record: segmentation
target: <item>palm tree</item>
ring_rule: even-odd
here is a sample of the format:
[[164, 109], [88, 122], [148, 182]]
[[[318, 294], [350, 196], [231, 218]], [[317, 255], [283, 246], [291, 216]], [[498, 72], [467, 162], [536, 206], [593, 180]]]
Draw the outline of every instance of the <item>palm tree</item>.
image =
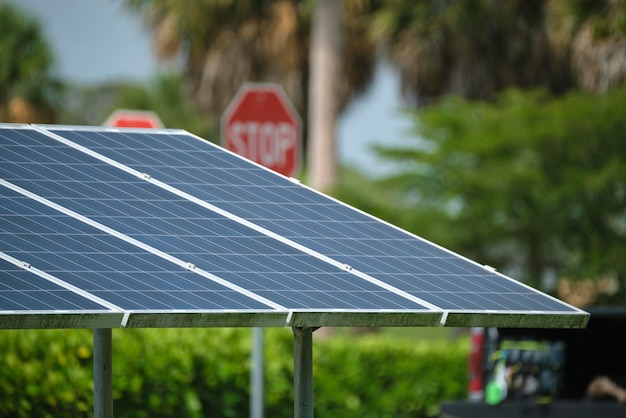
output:
[[626, 66], [626, 39], [624, 35], [623, 22], [626, 15], [626, 5], [623, 1], [598, 0], [384, 0], [383, 5], [372, 17], [371, 29], [374, 36], [387, 40], [391, 59], [401, 69], [403, 90], [408, 99], [418, 105], [428, 105], [442, 95], [453, 93], [469, 99], [494, 100], [498, 92], [510, 87], [529, 88], [542, 86], [556, 95], [575, 87], [593, 91], [603, 91], [623, 82]]
[[572, 0], [562, 1], [552, 0], [547, 3], [546, 13], [552, 29], [549, 33], [552, 45], [564, 45], [570, 53], [570, 64], [573, 70], [576, 86], [584, 90], [595, 92], [604, 92], [620, 85], [625, 81], [626, 73], [626, 31], [624, 25], [626, 18], [626, 5], [625, 1], [598, 0], [576, 1]]
[[[209, 117], [217, 121], [242, 84], [249, 81], [272, 82], [280, 84], [306, 122], [308, 95], [310, 27], [314, 2], [293, 0], [200, 0], [192, 2], [182, 2], [174, 0], [126, 0], [126, 5], [145, 17], [152, 30], [155, 49], [159, 58], [166, 59], [177, 57], [183, 60], [187, 90], [194, 103]], [[351, 53], [343, 55], [341, 78], [337, 91], [339, 98], [338, 110], [342, 109], [354, 95], [364, 90], [371, 80], [375, 61], [375, 44], [366, 36], [367, 26], [364, 18], [371, 8], [368, 0], [347, 0], [344, 22], [346, 49]]]
[[2, 58], [0, 62], [0, 121], [29, 123], [36, 122], [54, 122], [56, 118], [58, 105], [63, 91], [63, 84], [53, 76], [52, 71], [54, 60], [50, 49], [43, 35], [38, 22], [8, 4], [0, 4], [0, 54]]

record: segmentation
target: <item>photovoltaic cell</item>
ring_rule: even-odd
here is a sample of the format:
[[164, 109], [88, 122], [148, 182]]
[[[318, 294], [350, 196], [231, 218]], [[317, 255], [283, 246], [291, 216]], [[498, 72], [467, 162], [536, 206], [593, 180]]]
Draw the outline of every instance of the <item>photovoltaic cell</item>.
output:
[[454, 312], [513, 312], [522, 311], [579, 313], [575, 308], [429, 242], [243, 159], [208, 142], [183, 132], [148, 132], [51, 129], [54, 133], [159, 180], [314, 251], [344, 264], [440, 308]]
[[64, 288], [12, 264], [0, 258], [0, 311], [13, 311], [17, 312], [28, 311], [73, 311], [96, 310], [109, 310], [93, 301], [83, 297], [72, 291]]
[[[132, 310], [156, 310], [267, 309], [271, 308], [259, 302], [177, 266], [126, 242], [9, 189], [1, 186], [2, 192], [0, 199], [0, 252], [22, 261], [63, 281], [122, 308]], [[50, 290], [57, 287], [27, 272], [29, 280], [25, 283], [47, 285], [43, 290]], [[103, 306], [82, 301], [84, 307], [92, 309]], [[66, 291], [54, 290], [68, 299]], [[0, 287], [7, 282], [2, 269], [3, 278]], [[28, 298], [30, 293], [24, 291], [24, 297]]]
[[[289, 309], [352, 309], [356, 310], [397, 309], [428, 312], [432, 310], [395, 293], [384, 289], [281, 242], [130, 174], [32, 130], [0, 130], [0, 144], [6, 152], [0, 160], [0, 176], [10, 183], [150, 247], [191, 264], [218, 277]], [[213, 293], [201, 301], [196, 300], [203, 294], [195, 285], [181, 284], [182, 292], [178, 293], [157, 272], [141, 273], [152, 264], [167, 270], [167, 262], [150, 253], [128, 258], [125, 254], [134, 254], [138, 249], [118, 237], [108, 237], [116, 242], [92, 243], [93, 238], [104, 240], [102, 231], [88, 231], [81, 237], [92, 245], [116, 245], [124, 248], [117, 253], [118, 264], [106, 271], [96, 271], [94, 276], [87, 275], [87, 283], [79, 283], [79, 277], [66, 278], [93, 293], [128, 309], [131, 301], [146, 309], [210, 309], [216, 306], [207, 306], [219, 292], [210, 288]], [[75, 243], [64, 243], [63, 238], [58, 236], [58, 242], [45, 244], [50, 253], [36, 255], [53, 260], [44, 266], [47, 271], [60, 264], [54, 274], [73, 272], [78, 268], [76, 259], [67, 257], [68, 249], [88, 259], [78, 265], [112, 265], [99, 257], [109, 257], [113, 249], [106, 247], [89, 250]], [[94, 288], [94, 283], [101, 280], [114, 280], [119, 286], [107, 282], [103, 289]], [[137, 292], [127, 301], [124, 285]], [[180, 271], [179, 276], [196, 275], [192, 272]], [[221, 302], [221, 308], [239, 308]], [[133, 271], [132, 282], [128, 279], [127, 270]], [[246, 308], [261, 308], [247, 303]], [[24, 246], [33, 245], [28, 239]], [[48, 211], [54, 210], [40, 203]], [[68, 219], [64, 222], [82, 222]], [[66, 254], [60, 260], [58, 254]], [[241, 296], [235, 301], [241, 303]]]

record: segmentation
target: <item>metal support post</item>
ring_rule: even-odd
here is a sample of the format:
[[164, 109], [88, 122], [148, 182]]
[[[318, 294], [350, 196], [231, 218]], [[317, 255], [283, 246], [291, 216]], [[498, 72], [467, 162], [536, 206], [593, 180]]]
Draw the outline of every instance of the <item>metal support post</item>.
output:
[[94, 385], [94, 418], [113, 418], [112, 381], [112, 329], [93, 329], [93, 351]]
[[312, 334], [315, 328], [307, 327], [302, 328], [298, 327], [293, 327], [294, 339], [294, 418], [313, 418], [313, 385], [312, 340]]
[[263, 328], [255, 327], [252, 334], [253, 340], [251, 364], [251, 385], [250, 414], [251, 418], [263, 418], [264, 412], [264, 337], [264, 332]]

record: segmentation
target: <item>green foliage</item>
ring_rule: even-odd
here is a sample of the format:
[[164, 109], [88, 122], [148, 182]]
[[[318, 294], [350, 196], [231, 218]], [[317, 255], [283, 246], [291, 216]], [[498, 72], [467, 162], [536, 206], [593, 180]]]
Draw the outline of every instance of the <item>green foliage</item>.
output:
[[404, 224], [406, 218], [411, 215], [406, 211], [398, 211], [396, 190], [391, 189], [374, 181], [373, 179], [367, 177], [356, 169], [345, 167], [341, 168], [341, 174], [339, 183], [332, 192], [333, 197], [334, 197], [381, 219], [387, 220], [397, 225]]
[[120, 90], [120, 94], [110, 112], [117, 108], [151, 110], [157, 113], [167, 128], [184, 129], [201, 137], [218, 141], [216, 127], [212, 126], [207, 117], [203, 115], [191, 105], [190, 101], [185, 93], [184, 82], [182, 74], [174, 72], [160, 74], [146, 85], [130, 85]]
[[466, 371], [467, 347], [465, 343], [416, 343], [407, 341], [400, 343], [396, 340], [384, 339], [377, 336], [367, 336], [355, 341], [354, 338], [322, 341], [315, 348], [314, 353], [320, 353], [314, 358], [315, 392], [315, 416], [339, 418], [344, 417], [376, 418], [385, 417], [433, 417], [439, 415], [439, 405], [442, 401], [465, 396], [467, 377]]
[[0, 58], [0, 114], [0, 121], [15, 121], [16, 116], [10, 114], [8, 107], [10, 100], [17, 97], [26, 100], [29, 105], [35, 107], [26, 115], [18, 115], [30, 122], [54, 122], [55, 108], [61, 102], [64, 86], [53, 74], [54, 58], [47, 42], [37, 21], [7, 3], [0, 3]]
[[[246, 417], [249, 412], [249, 386], [251, 334], [249, 329], [154, 329], [150, 330], [113, 330], [113, 363], [114, 413], [116, 417]], [[452, 343], [444, 341], [430, 344], [384, 339], [380, 335], [356, 338], [314, 339], [314, 369], [315, 415], [321, 417], [437, 417], [439, 403], [445, 400], [462, 397], [466, 394], [466, 362], [468, 347], [466, 338]], [[92, 335], [90, 330], [5, 330], [0, 332], [0, 416], [25, 417], [88, 417], [93, 412], [92, 361]], [[274, 418], [293, 417], [293, 368], [292, 335], [289, 329], [266, 329], [265, 334], [265, 414]]]
[[555, 7], [551, 8], [558, 13], [565, 14], [569, 19], [577, 24], [584, 22], [590, 25], [596, 38], [600, 39], [623, 35], [624, 31], [624, 20], [626, 17], [626, 3], [622, 1], [602, 0], [563, 0]]
[[623, 134], [626, 130], [626, 88], [601, 95], [574, 93], [558, 98], [551, 98], [540, 92], [507, 91], [495, 104], [473, 103], [450, 96], [439, 105], [415, 114], [415, 132], [420, 139], [404, 148], [379, 148], [380, 156], [405, 165], [403, 172], [384, 181], [383, 186], [404, 197], [402, 210], [414, 212], [412, 222], [402, 226], [481, 262], [514, 272], [536, 285], [548, 275], [578, 279], [597, 279], [611, 277], [621, 281], [621, 291], [606, 297], [601, 303], [624, 303], [626, 260], [622, 257], [626, 244], [626, 145]]
[[91, 367], [92, 349], [91, 335], [89, 331], [47, 331], [0, 331], [0, 351], [2, 355], [0, 361], [0, 416], [25, 418], [38, 417], [82, 417], [93, 410], [92, 377]]
[[250, 340], [248, 331], [239, 329], [199, 329], [191, 330], [166, 329], [162, 330], [127, 330], [114, 332], [114, 414], [119, 417], [199, 417], [210, 416], [231, 417], [246, 416], [248, 409], [248, 365]]
[[208, 119], [192, 106], [185, 93], [183, 77], [179, 72], [169, 72], [160, 74], [146, 84], [128, 83], [116, 83], [73, 90], [73, 100], [66, 105], [63, 123], [81, 125], [100, 125], [116, 109], [151, 110], [159, 116], [166, 128], [184, 129], [203, 138], [218, 141], [217, 130]]

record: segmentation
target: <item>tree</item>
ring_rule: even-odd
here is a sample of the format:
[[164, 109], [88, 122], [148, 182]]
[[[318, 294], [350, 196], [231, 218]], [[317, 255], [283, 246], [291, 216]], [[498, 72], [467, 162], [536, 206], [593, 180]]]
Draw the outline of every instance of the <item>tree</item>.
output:
[[[181, 2], [172, 0], [126, 0], [126, 6], [145, 17], [152, 30], [155, 48], [159, 57], [163, 59], [178, 57], [183, 59], [187, 93], [198, 108], [214, 121], [218, 120], [242, 84], [250, 81], [279, 83], [306, 121], [308, 94], [310, 27], [311, 17], [314, 3], [310, 1], [284, 0], [238, 0]], [[341, 77], [337, 85], [338, 111], [367, 86], [373, 74], [376, 45], [366, 36], [367, 24], [364, 18], [370, 11], [370, 2], [361, 0], [347, 0], [345, 10], [344, 21], [346, 49], [351, 52], [343, 56]]]
[[626, 72], [626, 42], [623, 23], [626, 17], [626, 2], [610, 0], [414, 0], [386, 0], [372, 18], [371, 31], [377, 37], [386, 39], [392, 60], [401, 70], [404, 94], [417, 105], [427, 105], [448, 94], [456, 94], [472, 100], [494, 100], [502, 90], [513, 87], [526, 89], [540, 87], [557, 95], [576, 87], [590, 91], [605, 91], [623, 83]]
[[76, 90], [72, 96], [72, 100], [66, 104], [62, 117], [63, 123], [81, 125], [100, 125], [116, 109], [126, 109], [151, 110], [157, 113], [167, 128], [183, 129], [209, 140], [217, 141], [218, 135], [216, 126], [212, 124], [190, 104], [188, 97], [184, 94], [182, 74], [176, 72], [168, 72], [159, 74], [145, 84], [127, 83], [113, 83]]
[[0, 120], [8, 122], [45, 122], [52, 123], [56, 119], [58, 104], [60, 103], [64, 87], [61, 81], [54, 76], [52, 71], [54, 62], [53, 56], [37, 22], [8, 4], [0, 4], [0, 65]]
[[626, 145], [622, 136], [626, 129], [626, 87], [603, 94], [571, 93], [559, 98], [551, 98], [544, 92], [509, 91], [499, 96], [495, 103], [473, 103], [457, 97], [448, 97], [438, 105], [415, 113], [415, 130], [422, 139], [404, 148], [379, 148], [380, 155], [406, 168], [402, 173], [383, 180], [387, 190], [396, 190], [396, 202], [404, 202], [402, 210], [412, 215], [399, 219], [404, 227], [482, 263], [492, 265], [532, 284], [554, 292], [554, 283], [563, 278], [574, 280], [590, 279], [596, 283], [610, 283], [615, 293], [600, 296], [600, 303], [622, 303], [626, 294], [626, 209]]

